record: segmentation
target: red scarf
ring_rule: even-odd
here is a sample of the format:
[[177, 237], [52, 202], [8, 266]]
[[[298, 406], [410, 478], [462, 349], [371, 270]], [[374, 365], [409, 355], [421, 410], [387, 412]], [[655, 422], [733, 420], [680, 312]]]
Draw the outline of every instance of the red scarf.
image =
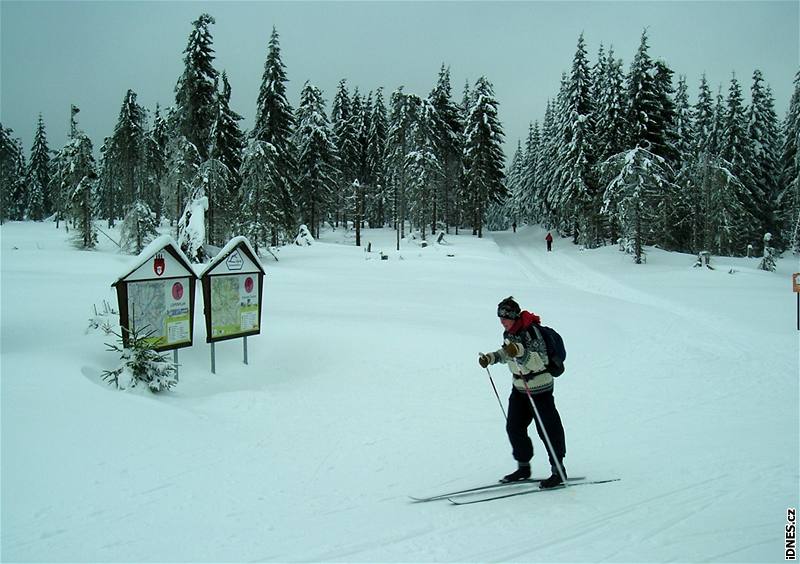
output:
[[516, 334], [521, 331], [528, 328], [535, 323], [539, 325], [541, 321], [539, 316], [524, 309], [521, 313], [520, 318], [517, 319], [514, 324], [508, 332], [508, 333], [512, 334]]

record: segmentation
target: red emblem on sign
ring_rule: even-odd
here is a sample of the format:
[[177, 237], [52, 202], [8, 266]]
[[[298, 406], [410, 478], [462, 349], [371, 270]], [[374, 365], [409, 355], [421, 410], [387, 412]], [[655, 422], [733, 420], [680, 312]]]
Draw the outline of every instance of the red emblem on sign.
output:
[[184, 292], [182, 284], [179, 282], [177, 282], [173, 285], [172, 290], [172, 295], [175, 300], [180, 300], [183, 296]]
[[165, 260], [162, 254], [158, 253], [155, 257], [153, 267], [154, 271], [156, 275], [160, 276], [164, 273], [165, 269]]
[[244, 286], [246, 293], [250, 293], [253, 291], [254, 283], [252, 278], [251, 277], [247, 277], [244, 283]]

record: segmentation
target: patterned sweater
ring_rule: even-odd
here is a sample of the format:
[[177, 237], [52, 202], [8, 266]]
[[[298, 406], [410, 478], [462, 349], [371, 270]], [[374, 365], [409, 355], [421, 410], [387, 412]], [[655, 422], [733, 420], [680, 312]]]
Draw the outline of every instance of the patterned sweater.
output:
[[513, 343], [517, 346], [517, 354], [513, 357], [507, 354], [503, 348], [487, 354], [490, 364], [506, 363], [514, 378], [513, 384], [516, 389], [524, 393], [527, 386], [533, 394], [553, 390], [553, 377], [545, 368], [548, 360], [544, 340], [535, 337], [536, 333], [530, 327], [534, 322], [539, 323], [539, 317], [524, 310], [519, 321], [510, 331], [503, 332], [504, 344]]

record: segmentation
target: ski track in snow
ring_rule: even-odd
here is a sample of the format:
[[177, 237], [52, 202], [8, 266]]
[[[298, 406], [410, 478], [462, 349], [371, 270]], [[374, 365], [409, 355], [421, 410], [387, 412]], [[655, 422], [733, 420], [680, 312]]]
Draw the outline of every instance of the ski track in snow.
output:
[[[677, 301], [665, 299], [656, 295], [658, 287], [653, 287], [654, 293], [648, 293], [630, 286], [596, 270], [585, 261], [581, 261], [577, 258], [583, 251], [569, 239], [556, 239], [553, 251], [547, 253], [544, 241], [544, 231], [537, 228], [523, 228], [516, 233], [504, 232], [492, 232], [491, 236], [501, 253], [508, 256], [535, 288], [572, 288], [576, 291], [657, 309], [681, 320], [679, 339], [682, 347], [691, 348], [696, 346], [696, 340], [690, 333], [720, 332], [720, 328], [726, 328], [725, 338], [717, 340], [713, 347], [718, 354], [737, 355], [750, 347], [751, 341], [746, 333], [749, 328], [745, 325], [734, 328], [725, 320], [710, 311], [699, 312]], [[653, 335], [641, 334], [634, 337], [643, 341], [654, 341]], [[771, 368], [769, 358], [765, 358], [766, 368]], [[647, 265], [638, 265], [633, 268], [647, 268]], [[659, 348], [664, 346], [658, 341]]]
[[[87, 280], [107, 291], [107, 269], [123, 260], [111, 252], [68, 253], [64, 259], [35, 250], [4, 250], [3, 322], [20, 329], [21, 337], [3, 334], [3, 418], [4, 459], [2, 560], [49, 561], [686, 561], [773, 560], [780, 554], [786, 507], [797, 503], [797, 389], [794, 329], [772, 328], [765, 314], [750, 325], [734, 323], [708, 308], [698, 311], [683, 302], [683, 257], [665, 257], [661, 266], [674, 283], [663, 295], [639, 276], [660, 271], [653, 265], [616, 267], [612, 253], [581, 252], [567, 240], [557, 240], [552, 254], [545, 251], [543, 230], [527, 227], [516, 233], [491, 233], [487, 241], [455, 236], [452, 248], [405, 249], [405, 260], [365, 261], [363, 252], [336, 244], [283, 250], [280, 263], [269, 264], [263, 336], [253, 339], [250, 367], [243, 367], [236, 344], [220, 345], [217, 376], [208, 373], [208, 352], [200, 343], [181, 353], [181, 384], [169, 395], [114, 392], [100, 381], [100, 371], [113, 363], [98, 339], [77, 334], [96, 291], [80, 291]], [[511, 460], [497, 401], [473, 353], [498, 339], [493, 303], [518, 286], [533, 298], [522, 307], [545, 308], [549, 322], [569, 335], [570, 372], [558, 381], [557, 400], [568, 430], [568, 470], [592, 479], [621, 478], [618, 482], [456, 507], [445, 501], [411, 504], [406, 495], [467, 488], [504, 474]], [[21, 299], [30, 285], [38, 296], [50, 295], [43, 276], [29, 275], [41, 255], [54, 262], [67, 288], [59, 302], [67, 329], [47, 325], [50, 314]], [[727, 281], [723, 315], [761, 291], [774, 303], [773, 279], [750, 273]], [[492, 372], [503, 404], [510, 384], [508, 373], [500, 367]], [[535, 474], [546, 471], [543, 447], [533, 431]], [[13, 225], [2, 232], [6, 238], [28, 229], [39, 239], [38, 225]], [[50, 354], [27, 355], [40, 332]], [[717, 284], [714, 272], [698, 272], [690, 279]], [[773, 345], [779, 348], [774, 355], [755, 354]], [[89, 266], [90, 277], [80, 273], [74, 263]]]
[[526, 276], [536, 285], [547, 286], [571, 287], [578, 291], [592, 293], [614, 299], [657, 308], [692, 319], [696, 318], [696, 312], [676, 302], [665, 300], [651, 294], [640, 291], [615, 280], [578, 261], [573, 255], [582, 252], [568, 239], [558, 240], [559, 247], [550, 253], [545, 250], [543, 241], [539, 242], [532, 235], [538, 235], [538, 231], [531, 230], [527, 232], [513, 233], [496, 233], [492, 235], [501, 252], [512, 258]]

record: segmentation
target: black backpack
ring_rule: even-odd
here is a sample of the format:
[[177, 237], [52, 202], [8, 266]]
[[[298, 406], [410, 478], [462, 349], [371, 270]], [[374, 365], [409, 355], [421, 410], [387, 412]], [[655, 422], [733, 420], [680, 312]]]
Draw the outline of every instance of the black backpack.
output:
[[545, 370], [555, 377], [560, 376], [565, 371], [564, 364], [566, 356], [566, 352], [563, 340], [559, 333], [554, 329], [550, 327], [539, 325], [534, 323], [531, 327], [532, 331], [532, 336], [543, 339], [547, 353], [548, 358], [548, 362]]

